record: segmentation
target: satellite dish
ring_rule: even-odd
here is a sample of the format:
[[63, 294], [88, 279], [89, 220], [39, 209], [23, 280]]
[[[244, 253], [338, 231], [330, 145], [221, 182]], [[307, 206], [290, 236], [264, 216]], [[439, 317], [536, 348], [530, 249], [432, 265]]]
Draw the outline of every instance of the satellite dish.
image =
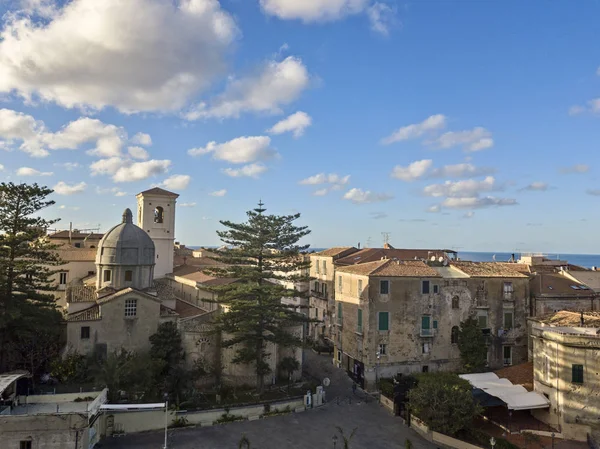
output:
[[444, 259], [441, 255], [438, 259], [438, 260], [441, 264], [444, 260]]
[[433, 262], [437, 261], [436, 260], [436, 257], [435, 256], [431, 256], [430, 260]]
[[324, 378], [322, 382], [323, 386], [327, 387], [329, 386], [331, 382], [329, 378]]

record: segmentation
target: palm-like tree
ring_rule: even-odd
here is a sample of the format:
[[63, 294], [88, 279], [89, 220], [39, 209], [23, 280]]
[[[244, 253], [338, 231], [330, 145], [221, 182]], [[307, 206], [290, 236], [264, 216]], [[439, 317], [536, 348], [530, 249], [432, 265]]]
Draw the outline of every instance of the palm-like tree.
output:
[[336, 426], [336, 428], [340, 434], [341, 438], [343, 442], [343, 449], [350, 449], [350, 443], [353, 438], [355, 435], [358, 428], [359, 427], [355, 427], [352, 431], [351, 433], [347, 438], [343, 430], [340, 426]]

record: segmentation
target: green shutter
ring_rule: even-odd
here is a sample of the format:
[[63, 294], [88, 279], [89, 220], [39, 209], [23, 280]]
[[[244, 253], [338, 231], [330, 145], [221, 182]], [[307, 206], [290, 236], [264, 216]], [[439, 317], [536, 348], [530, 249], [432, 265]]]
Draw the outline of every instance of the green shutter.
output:
[[439, 321], [435, 320], [433, 322], [433, 329], [437, 329], [438, 327], [438, 322]]
[[422, 323], [421, 328], [424, 329], [430, 329], [430, 323], [431, 325], [430, 318], [432, 317], [428, 316], [422, 316]]
[[578, 365], [574, 364], [573, 366], [572, 364], [572, 383], [576, 383], [583, 384], [584, 380], [583, 365]]
[[358, 309], [357, 312], [357, 324], [358, 332], [362, 332], [362, 309]]
[[389, 329], [389, 313], [387, 312], [379, 312], [379, 320], [378, 327], [379, 331], [388, 331]]

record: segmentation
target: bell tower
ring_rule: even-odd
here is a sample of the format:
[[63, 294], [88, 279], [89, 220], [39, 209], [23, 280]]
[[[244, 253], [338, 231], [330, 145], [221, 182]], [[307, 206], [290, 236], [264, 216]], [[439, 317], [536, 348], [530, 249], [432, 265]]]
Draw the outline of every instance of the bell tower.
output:
[[174, 243], [175, 241], [175, 223], [176, 201], [179, 195], [157, 187], [139, 193], [136, 197], [138, 202], [137, 221], [138, 226], [144, 230], [150, 236], [154, 243], [156, 252], [155, 259], [154, 278], [163, 278], [165, 274], [173, 272]]

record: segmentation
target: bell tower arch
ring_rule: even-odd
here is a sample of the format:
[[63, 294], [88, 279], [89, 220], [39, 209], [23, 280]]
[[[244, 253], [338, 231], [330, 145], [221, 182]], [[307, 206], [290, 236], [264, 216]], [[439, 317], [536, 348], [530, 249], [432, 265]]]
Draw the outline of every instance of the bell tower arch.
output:
[[136, 195], [138, 206], [137, 216], [138, 226], [144, 230], [150, 236], [154, 243], [156, 251], [155, 259], [154, 278], [162, 278], [165, 274], [173, 272], [173, 259], [174, 253], [176, 201], [179, 195], [157, 187], [142, 192]]

